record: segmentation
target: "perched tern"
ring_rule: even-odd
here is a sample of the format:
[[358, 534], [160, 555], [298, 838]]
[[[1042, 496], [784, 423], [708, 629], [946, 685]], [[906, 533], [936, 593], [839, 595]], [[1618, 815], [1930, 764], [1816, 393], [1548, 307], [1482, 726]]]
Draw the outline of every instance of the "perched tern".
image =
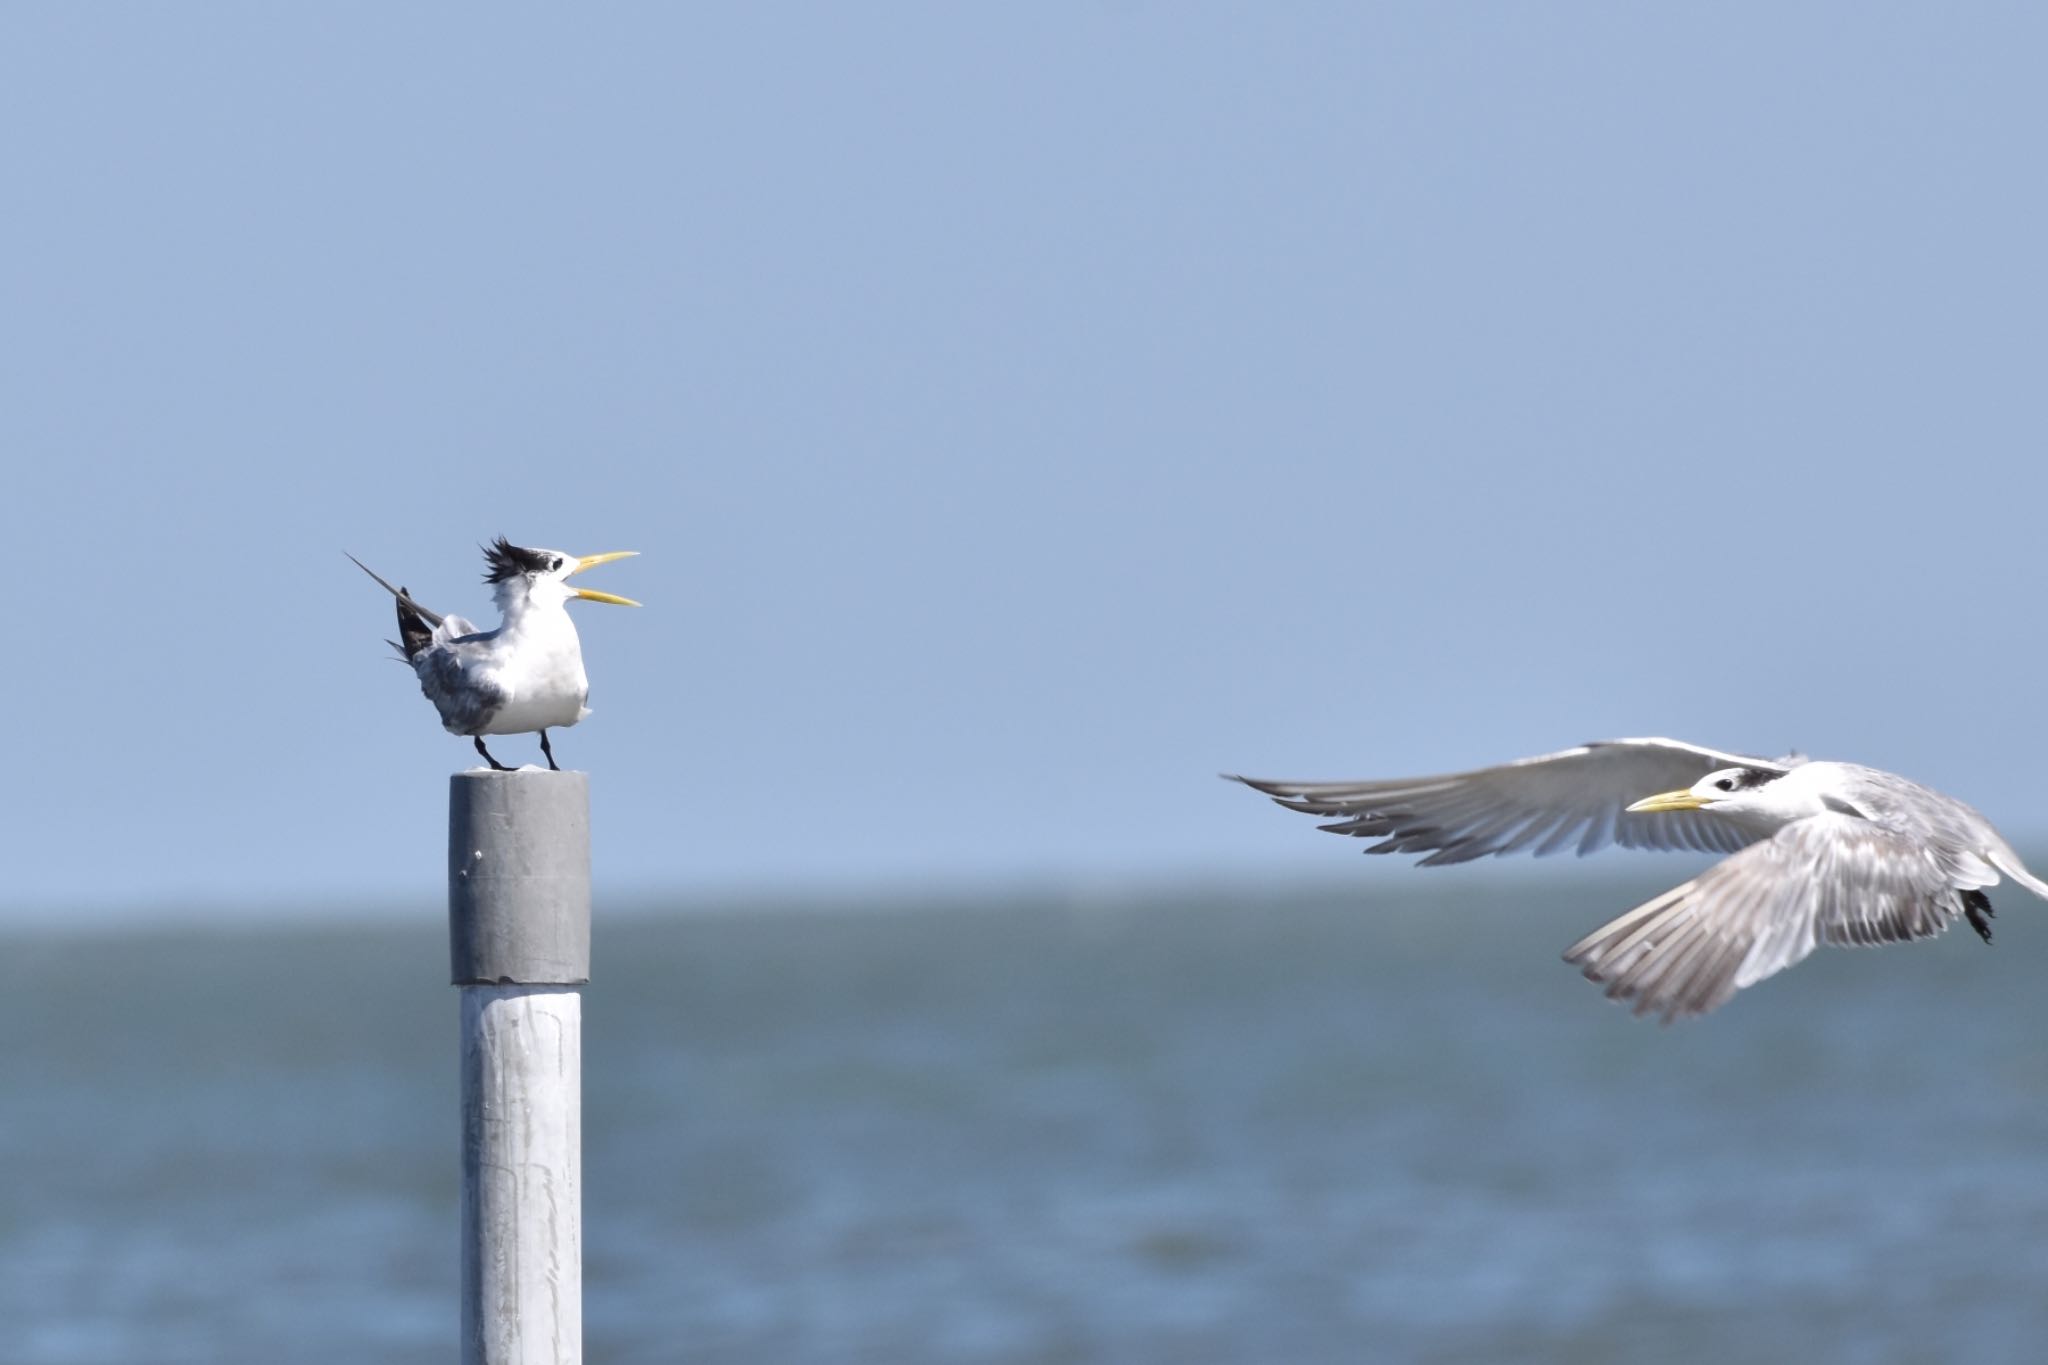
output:
[[1741, 989], [1799, 962], [1820, 945], [1872, 945], [1934, 936], [1962, 917], [1989, 943], [1990, 888], [2005, 876], [2046, 900], [2048, 892], [1986, 818], [1965, 803], [1889, 772], [1848, 763], [1748, 757], [1661, 738], [1609, 740], [1469, 772], [1397, 780], [1307, 783], [1236, 778], [1292, 810], [1338, 818], [1321, 829], [1376, 840], [1368, 853], [1427, 853], [1423, 867], [1528, 851], [1540, 856], [1573, 847], [1582, 856], [1612, 842], [1633, 848], [1710, 850], [1732, 856], [1593, 932], [1563, 954], [1612, 998], [1669, 1020], [1709, 1012]]
[[435, 704], [447, 732], [473, 737], [476, 749], [495, 771], [512, 771], [489, 753], [482, 736], [537, 732], [550, 770], [558, 770], [547, 735], [547, 728], [573, 726], [587, 715], [588, 686], [577, 632], [565, 606], [573, 598], [635, 607], [641, 604], [620, 596], [568, 586], [566, 579], [594, 566], [635, 555], [631, 550], [579, 557], [555, 550], [514, 546], [502, 537], [483, 550], [503, 623], [487, 633], [460, 616], [438, 614], [418, 604], [404, 587], [395, 587], [350, 555], [353, 561], [395, 597], [400, 640], [391, 643], [412, 666], [428, 699]]

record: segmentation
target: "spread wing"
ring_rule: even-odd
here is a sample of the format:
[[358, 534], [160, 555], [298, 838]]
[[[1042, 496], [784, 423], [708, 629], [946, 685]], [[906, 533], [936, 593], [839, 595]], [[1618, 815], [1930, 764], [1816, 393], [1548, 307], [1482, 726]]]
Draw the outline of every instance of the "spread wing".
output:
[[1437, 776], [1379, 781], [1305, 783], [1236, 778], [1290, 809], [1338, 818], [1320, 828], [1338, 833], [1378, 839], [1368, 853], [1430, 852], [1420, 865], [1433, 866], [1529, 850], [1540, 856], [1574, 846], [1581, 857], [1614, 841], [1626, 847], [1734, 852], [1758, 836], [1708, 811], [1626, 813], [1625, 806], [1653, 794], [1690, 786], [1717, 769], [1740, 766], [1782, 773], [1803, 759], [1766, 760], [1658, 738], [1603, 741], [1485, 769]]
[[1921, 844], [1857, 817], [1832, 812], [1800, 820], [1610, 923], [1567, 950], [1565, 960], [1581, 966], [1587, 978], [1605, 984], [1608, 997], [1631, 1003], [1636, 1014], [1659, 1013], [1667, 1020], [1708, 1012], [1742, 989], [1800, 961], [1821, 944], [1872, 945], [1936, 936], [1965, 912], [1968, 894], [1999, 879], [1987, 865], [1974, 872], [1944, 865]]

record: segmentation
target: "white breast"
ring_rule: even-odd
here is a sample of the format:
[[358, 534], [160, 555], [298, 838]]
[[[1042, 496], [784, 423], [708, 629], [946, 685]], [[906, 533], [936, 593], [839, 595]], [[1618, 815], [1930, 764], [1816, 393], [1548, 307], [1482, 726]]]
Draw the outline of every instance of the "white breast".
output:
[[486, 726], [485, 734], [513, 734], [574, 725], [585, 716], [588, 686], [577, 635], [565, 612], [540, 613], [506, 630], [494, 678], [508, 698]]

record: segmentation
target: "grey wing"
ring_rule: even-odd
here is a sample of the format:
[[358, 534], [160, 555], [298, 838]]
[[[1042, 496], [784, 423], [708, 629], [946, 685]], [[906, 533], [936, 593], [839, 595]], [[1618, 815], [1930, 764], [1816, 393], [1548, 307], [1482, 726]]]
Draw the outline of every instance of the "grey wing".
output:
[[1743, 988], [1801, 961], [1819, 945], [1874, 945], [1938, 935], [1965, 912], [1964, 892], [1997, 882], [1995, 871], [1981, 877], [1945, 868], [1921, 843], [1853, 816], [1830, 813], [1801, 820], [1611, 922], [1567, 950], [1564, 957], [1638, 1014], [1657, 1013], [1669, 1019], [1706, 1013]]
[[357, 566], [396, 598], [408, 605], [432, 626], [439, 627], [446, 618], [420, 604], [404, 589], [396, 587], [351, 555], [344, 552]]
[[1583, 856], [1613, 841], [1626, 847], [1734, 852], [1758, 836], [1708, 811], [1627, 813], [1624, 807], [1649, 795], [1690, 786], [1717, 769], [1739, 766], [1783, 772], [1803, 759], [1764, 760], [1655, 737], [1597, 742], [1485, 769], [1420, 778], [1354, 782], [1305, 783], [1236, 778], [1293, 810], [1339, 818], [1320, 828], [1342, 834], [1380, 839], [1367, 853], [1430, 852], [1420, 865], [1431, 866], [1529, 850], [1540, 856], [1573, 847]]
[[434, 703], [448, 732], [467, 735], [476, 735], [509, 700], [509, 694], [497, 682], [483, 650], [470, 644], [479, 639], [468, 622], [459, 617], [450, 617], [437, 629], [435, 642], [412, 661], [424, 694]]

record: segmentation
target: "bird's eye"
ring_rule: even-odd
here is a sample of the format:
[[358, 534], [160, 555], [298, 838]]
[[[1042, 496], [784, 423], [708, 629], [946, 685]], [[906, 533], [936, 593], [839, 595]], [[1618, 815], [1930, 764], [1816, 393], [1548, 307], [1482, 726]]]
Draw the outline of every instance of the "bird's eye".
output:
[[1721, 778], [1715, 784], [1716, 788], [1723, 791], [1732, 791], [1734, 788], [1734, 783], [1732, 778]]
[[549, 564], [549, 568], [551, 572], [557, 570], [561, 567], [562, 561], [560, 557], [551, 557]]

